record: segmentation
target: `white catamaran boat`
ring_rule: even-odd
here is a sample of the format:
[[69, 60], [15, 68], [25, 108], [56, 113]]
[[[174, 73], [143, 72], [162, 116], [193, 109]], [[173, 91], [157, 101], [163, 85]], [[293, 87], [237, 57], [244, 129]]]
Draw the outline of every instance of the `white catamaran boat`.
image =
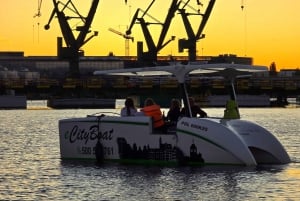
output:
[[[62, 159], [91, 159], [101, 161], [115, 161], [123, 163], [176, 165], [237, 165], [254, 166], [260, 164], [285, 164], [290, 162], [290, 158], [281, 143], [277, 140], [275, 136], [261, 126], [246, 120], [241, 120], [235, 98], [235, 94], [233, 81], [235, 77], [248, 75], [249, 77], [250, 72], [266, 71], [267, 67], [231, 64], [204, 64], [190, 63], [186, 65], [177, 63], [166, 66], [100, 71], [95, 72], [95, 75], [148, 76], [158, 76], [171, 75], [176, 77], [180, 85], [182, 92], [182, 98], [185, 106], [189, 108], [187, 116], [180, 119], [176, 125], [170, 126], [166, 132], [157, 131], [153, 127], [152, 118], [145, 116], [140, 116], [124, 117], [113, 115], [109, 116], [104, 114], [90, 115], [80, 118], [63, 119], [59, 121], [60, 150]], [[186, 77], [190, 74], [213, 73], [217, 72], [231, 81], [232, 90], [230, 95], [230, 99], [227, 103], [223, 118], [217, 118], [213, 117], [201, 118], [192, 117], [185, 84]]]

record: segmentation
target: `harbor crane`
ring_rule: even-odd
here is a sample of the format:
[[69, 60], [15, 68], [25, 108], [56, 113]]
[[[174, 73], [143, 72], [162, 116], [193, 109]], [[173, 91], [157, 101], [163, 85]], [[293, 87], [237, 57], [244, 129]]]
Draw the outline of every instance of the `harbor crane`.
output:
[[[65, 4], [60, 1], [53, 0], [54, 9], [51, 14], [48, 22], [44, 27], [47, 31], [50, 27], [50, 23], [55, 16], [57, 17], [64, 40], [66, 44], [66, 47], [62, 47], [62, 42], [60, 37], [58, 40], [58, 56], [62, 59], [67, 59], [69, 62], [70, 73], [70, 77], [80, 77], [79, 64], [79, 57], [84, 54], [81, 48], [84, 45], [94, 37], [98, 35], [98, 31], [94, 31], [92, 35], [87, 38], [87, 36], [90, 32], [90, 28], [100, 0], [93, 0], [89, 11], [87, 16], [85, 17], [80, 14], [78, 10], [75, 6], [72, 0], [68, 0]], [[77, 24], [75, 30], [73, 30], [69, 22], [74, 19], [81, 21]], [[66, 16], [65, 11], [71, 11], [75, 16]], [[79, 32], [77, 38], [74, 34], [73, 31]]]
[[[168, 44], [176, 38], [173, 35], [170, 39], [165, 42], [165, 38], [166, 36], [171, 23], [172, 19], [180, 4], [178, 0], [172, 0], [172, 2], [167, 15], [165, 19], [164, 23], [161, 22], [154, 17], [149, 14], [148, 12], [150, 8], [151, 8], [155, 1], [156, 0], [152, 0], [152, 1], [144, 12], [141, 8], [136, 10], [136, 11], [129, 26], [127, 32], [126, 30], [126, 35], [130, 35], [134, 24], [140, 24], [142, 29], [143, 34], [148, 48], [148, 52], [143, 52], [143, 47], [142, 42], [138, 42], [138, 46], [137, 55], [139, 61], [148, 63], [152, 63], [157, 61], [157, 55], [161, 49], [162, 49]], [[156, 45], [148, 28], [148, 26], [153, 24], [159, 25], [163, 26], [157, 43]], [[151, 18], [154, 22], [146, 22], [144, 18], [146, 16], [147, 16]], [[139, 14], [141, 11], [142, 15], [140, 17]]]
[[[204, 13], [201, 13], [200, 10], [193, 9], [189, 4], [190, 0], [186, 2], [181, 1], [184, 3], [182, 7], [178, 9], [183, 21], [188, 38], [189, 39], [179, 39], [178, 43], [179, 51], [179, 52], [183, 52], [184, 49], [188, 49], [189, 59], [189, 61], [195, 61], [196, 59], [196, 44], [198, 40], [205, 38], [205, 34], [203, 34], [203, 31], [206, 24], [210, 15], [216, 0], [210, 0], [206, 9]], [[201, 22], [199, 25], [198, 31], [195, 33], [191, 25], [190, 21], [188, 17], [194, 15], [203, 17], [202, 18]], [[188, 7], [192, 8], [195, 12], [191, 13], [186, 12], [186, 7]], [[197, 0], [197, 4], [201, 6], [204, 6], [201, 2]]]
[[123, 33], [114, 29], [110, 28], [108, 30], [114, 33], [123, 37], [124, 39], [125, 37], [125, 56], [129, 56], [129, 40], [133, 41], [132, 42], [134, 41], [134, 37], [131, 36]]

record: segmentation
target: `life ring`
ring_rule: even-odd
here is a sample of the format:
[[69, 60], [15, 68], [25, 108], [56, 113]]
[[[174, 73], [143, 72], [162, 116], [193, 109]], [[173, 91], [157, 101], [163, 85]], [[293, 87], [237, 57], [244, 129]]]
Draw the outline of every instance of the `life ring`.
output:
[[104, 157], [103, 146], [99, 140], [98, 141], [95, 148], [95, 153], [96, 159], [98, 163], [103, 163], [104, 159]]

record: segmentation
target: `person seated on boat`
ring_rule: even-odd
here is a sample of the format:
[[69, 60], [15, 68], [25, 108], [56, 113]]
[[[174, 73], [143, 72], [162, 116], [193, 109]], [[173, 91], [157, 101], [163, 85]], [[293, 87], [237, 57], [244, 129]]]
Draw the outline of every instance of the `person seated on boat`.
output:
[[180, 101], [177, 99], [172, 99], [170, 107], [166, 117], [168, 121], [173, 122], [177, 122], [179, 118], [181, 115], [181, 110]]
[[123, 117], [126, 116], [135, 116], [136, 112], [137, 114], [137, 109], [135, 108], [133, 99], [131, 98], [127, 98], [125, 101], [125, 107], [122, 108], [121, 111], [120, 115]]
[[[198, 105], [195, 104], [194, 98], [190, 97], [189, 98], [189, 102], [191, 109], [192, 117], [197, 117], [199, 114], [200, 118], [202, 118], [207, 117], [207, 113], [201, 109]], [[181, 114], [183, 116], [187, 116], [187, 112], [185, 106], [183, 109], [182, 107]]]
[[226, 103], [226, 109], [224, 111], [224, 119], [239, 119], [240, 117], [240, 116], [237, 104], [235, 100], [228, 100]]
[[141, 110], [141, 112], [143, 112], [145, 116], [149, 116], [152, 117], [153, 123], [153, 127], [156, 129], [160, 129], [164, 130], [165, 126], [165, 123], [163, 119], [162, 113], [158, 104], [156, 104], [152, 98], [147, 98], [144, 103], [144, 107]]

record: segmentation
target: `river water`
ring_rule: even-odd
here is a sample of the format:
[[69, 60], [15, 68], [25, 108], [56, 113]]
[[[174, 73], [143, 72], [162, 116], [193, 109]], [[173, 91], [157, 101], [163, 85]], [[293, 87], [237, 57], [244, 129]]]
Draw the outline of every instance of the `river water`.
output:
[[[300, 200], [300, 139], [299, 132], [300, 108], [240, 108], [242, 118], [257, 122], [275, 134], [285, 147], [292, 160], [291, 164], [274, 166], [248, 167], [200, 167], [196, 168], [186, 167], [153, 167], [131, 166], [112, 164], [98, 165], [93, 162], [84, 162], [64, 161], [60, 160], [58, 130], [58, 120], [63, 118], [80, 117], [98, 112], [102, 110], [39, 110], [35, 109], [28, 110], [0, 110], [0, 162], [1, 166], [0, 173], [0, 200], [131, 200], [180, 200], [184, 201], [203, 200]], [[204, 110], [211, 116], [222, 116], [223, 109], [215, 108], [208, 108]]]

